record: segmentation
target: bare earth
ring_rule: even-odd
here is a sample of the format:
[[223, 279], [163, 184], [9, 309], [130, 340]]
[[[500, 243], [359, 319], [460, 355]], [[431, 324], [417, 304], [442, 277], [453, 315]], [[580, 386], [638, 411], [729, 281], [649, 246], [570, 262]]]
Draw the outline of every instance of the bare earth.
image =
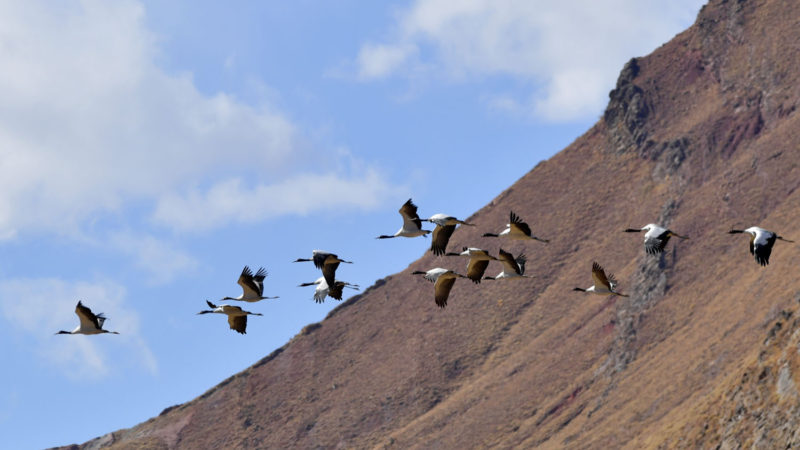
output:
[[[446, 310], [435, 307], [432, 284], [409, 273], [442, 265], [463, 271], [465, 260], [424, 255], [404, 271], [388, 277], [334, 310], [322, 323], [310, 325], [279, 350], [193, 400], [134, 427], [117, 431], [72, 448], [483, 448], [487, 447], [598, 448], [770, 448], [800, 446], [799, 354], [800, 245], [777, 241], [768, 267], [759, 267], [748, 251], [747, 237], [726, 231], [758, 225], [800, 242], [800, 114], [795, 113], [800, 97], [800, 2], [777, 0], [711, 0], [692, 27], [646, 57], [631, 60], [622, 71], [603, 118], [569, 147], [542, 163], [468, 219], [478, 226], [457, 229], [449, 248], [471, 246], [527, 253], [530, 279], [455, 283]], [[661, 222], [691, 240], [672, 240], [661, 257], [645, 255], [641, 235], [622, 233], [622, 229]], [[590, 266], [595, 260], [616, 275], [627, 298], [607, 298], [571, 291], [574, 286], [591, 286]], [[530, 223], [535, 234], [550, 239], [550, 244], [482, 238], [481, 233], [503, 229], [511, 209]], [[493, 262], [486, 274], [498, 274], [501, 264]]]

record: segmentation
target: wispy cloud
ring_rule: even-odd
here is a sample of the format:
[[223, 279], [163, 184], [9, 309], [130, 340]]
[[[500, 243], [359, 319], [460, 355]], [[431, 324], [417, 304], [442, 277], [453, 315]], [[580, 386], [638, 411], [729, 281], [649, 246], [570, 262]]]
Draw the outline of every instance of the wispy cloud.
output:
[[[393, 76], [442, 76], [449, 80], [498, 75], [515, 77], [536, 83], [532, 98], [522, 99], [512, 108], [521, 107], [541, 118], [552, 120], [570, 120], [597, 113], [602, 108], [624, 62], [631, 57], [648, 52], [668, 40], [693, 20], [704, 0], [685, 0], [670, 2], [630, 0], [557, 2], [504, 0], [472, 0], [455, 2], [447, 0], [417, 0], [398, 16], [393, 37], [383, 42], [365, 42], [360, 49], [355, 62], [357, 79], [371, 80]], [[501, 106], [513, 106], [504, 101]]]
[[[22, 333], [34, 342], [35, 352], [45, 361], [72, 378], [91, 379], [102, 378], [110, 373], [109, 362], [111, 358], [109, 348], [124, 346], [125, 350], [116, 353], [133, 355], [135, 360], [145, 371], [155, 374], [158, 369], [157, 361], [146, 343], [139, 334], [139, 315], [125, 304], [125, 288], [111, 282], [88, 283], [84, 282], [69, 282], [54, 278], [0, 280], [0, 311], [12, 330]], [[103, 327], [120, 333], [120, 335], [75, 336], [53, 336], [55, 332], [61, 330], [71, 331], [78, 325], [78, 318], [74, 313], [75, 305], [80, 299], [96, 313], [106, 312], [109, 319]]]

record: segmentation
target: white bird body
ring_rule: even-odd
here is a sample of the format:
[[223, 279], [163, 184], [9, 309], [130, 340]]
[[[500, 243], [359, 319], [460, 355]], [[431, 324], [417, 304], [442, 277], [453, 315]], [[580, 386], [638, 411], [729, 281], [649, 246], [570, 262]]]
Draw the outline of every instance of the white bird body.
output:
[[468, 223], [457, 218], [446, 214], [439, 213], [434, 215], [427, 219], [421, 219], [425, 221], [441, 226], [448, 226], [461, 225], [474, 226], [474, 224]]
[[96, 314], [92, 313], [91, 309], [83, 305], [81, 301], [76, 304], [75, 312], [79, 319], [79, 325], [72, 331], [60, 331], [55, 334], [78, 334], [91, 335], [107, 333], [114, 334], [119, 334], [118, 332], [105, 330], [102, 327], [107, 318], [101, 313]]
[[729, 233], [745, 233], [750, 235], [750, 243], [749, 248], [757, 263], [763, 266], [768, 265], [772, 249], [776, 240], [781, 240], [792, 243], [795, 241], [784, 238], [771, 231], [755, 226], [742, 230], [730, 230]]
[[399, 237], [405, 237], [409, 238], [428, 235], [432, 231], [428, 230], [422, 230], [422, 221], [417, 213], [417, 207], [410, 198], [398, 211], [403, 219], [403, 226], [393, 235], [384, 235], [378, 236], [378, 239], [385, 239]]
[[415, 271], [411, 274], [422, 274], [426, 280], [434, 282], [435, 300], [436, 305], [443, 309], [447, 304], [447, 299], [456, 279], [459, 278], [464, 278], [464, 276], [462, 275], [447, 269], [436, 267], [425, 272], [421, 271]]
[[644, 244], [646, 252], [649, 254], [655, 255], [662, 252], [672, 236], [682, 239], [688, 239], [688, 237], [680, 235], [664, 227], [651, 223], [639, 229], [631, 228], [626, 229], [625, 232], [637, 232], [646, 231], [644, 238]]

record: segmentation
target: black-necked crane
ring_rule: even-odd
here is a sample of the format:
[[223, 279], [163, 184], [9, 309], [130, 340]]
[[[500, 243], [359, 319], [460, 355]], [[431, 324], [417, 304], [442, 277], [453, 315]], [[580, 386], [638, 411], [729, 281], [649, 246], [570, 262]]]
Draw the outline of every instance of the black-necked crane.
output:
[[593, 262], [592, 269], [592, 277], [595, 284], [587, 289], [577, 287], [572, 290], [576, 291], [587, 292], [599, 295], [616, 295], [624, 297], [629, 297], [628, 295], [622, 294], [616, 291], [618, 283], [612, 274], [606, 275], [605, 271], [597, 262]]
[[338, 280], [337, 279], [332, 289], [331, 289], [323, 276], [312, 282], [300, 284], [298, 287], [303, 287], [316, 285], [314, 296], [315, 303], [323, 303], [326, 297], [329, 296], [337, 300], [342, 300], [343, 294], [343, 289], [347, 287], [358, 291], [359, 286], [354, 284]]
[[414, 237], [426, 235], [432, 231], [422, 229], [422, 221], [417, 213], [417, 207], [410, 198], [398, 211], [403, 219], [403, 226], [393, 235], [383, 235], [376, 237], [379, 239], [385, 239], [399, 237]]
[[319, 250], [313, 250], [311, 259], [298, 258], [293, 262], [313, 262], [316, 268], [320, 269], [325, 279], [329, 286], [335, 284], [335, 273], [340, 263], [352, 264], [352, 262], [340, 259], [336, 254], [331, 253]]
[[511, 210], [509, 223], [507, 224], [505, 229], [498, 234], [488, 233], [483, 234], [484, 237], [506, 237], [510, 239], [521, 240], [535, 240], [546, 243], [550, 241], [533, 235], [529, 225], [523, 221]]
[[431, 251], [436, 255], [443, 255], [450, 238], [458, 225], [474, 226], [474, 224], [469, 223], [448, 215], [439, 213], [432, 216], [428, 219], [420, 219], [435, 224], [436, 226], [433, 231], [431, 247]]
[[487, 251], [479, 248], [469, 247], [463, 247], [463, 251], [460, 253], [447, 253], [446, 256], [469, 256], [469, 260], [468, 264], [466, 277], [478, 284], [483, 276], [488, 266], [490, 261], [498, 259], [496, 257], [489, 255]]
[[794, 243], [794, 241], [784, 238], [771, 231], [758, 227], [751, 227], [744, 230], [739, 230], [733, 229], [729, 231], [730, 234], [745, 233], [750, 234], [750, 243], [749, 245], [750, 253], [754, 255], [756, 262], [762, 266], [769, 265], [769, 258], [774, 244], [776, 240], [782, 240], [787, 242]]
[[218, 306], [207, 300], [206, 301], [211, 310], [204, 310], [197, 313], [198, 314], [218, 313], [227, 315], [229, 325], [230, 329], [234, 330], [241, 334], [246, 334], [247, 318], [248, 315], [253, 315], [262, 316], [262, 314], [242, 310], [242, 307], [223, 304]]
[[54, 334], [79, 334], [90, 335], [107, 333], [114, 334], [119, 334], [117, 331], [109, 331], [102, 328], [104, 323], [107, 318], [101, 313], [96, 314], [92, 313], [91, 309], [83, 305], [81, 301], [78, 301], [75, 310], [75, 312], [79, 319], [79, 326], [71, 332], [62, 330]]
[[263, 282], [268, 272], [261, 266], [254, 276], [249, 266], [245, 266], [237, 282], [243, 288], [243, 293], [238, 297], [225, 297], [221, 300], [234, 300], [250, 302], [256, 302], [265, 299], [275, 299], [280, 297], [274, 296], [275, 297], [263, 296]]
[[526, 258], [524, 254], [521, 254], [515, 258], [510, 252], [506, 252], [501, 247], [499, 250], [499, 255], [497, 259], [503, 264], [503, 271], [494, 277], [484, 277], [485, 280], [497, 280], [507, 278], [532, 278], [529, 276], [524, 274], [525, 270]]
[[434, 282], [435, 300], [436, 305], [441, 308], [445, 308], [447, 304], [447, 300], [450, 292], [457, 278], [464, 278], [464, 276], [453, 271], [446, 269], [437, 267], [426, 272], [420, 271], [415, 271], [411, 274], [421, 274], [429, 281]]
[[670, 230], [652, 223], [646, 225], [640, 229], [632, 228], [628, 228], [623, 231], [628, 232], [637, 232], [646, 231], [644, 238], [644, 246], [647, 253], [653, 255], [663, 252], [663, 251], [669, 240], [673, 236], [682, 239], [689, 239], [688, 237], [677, 234]]

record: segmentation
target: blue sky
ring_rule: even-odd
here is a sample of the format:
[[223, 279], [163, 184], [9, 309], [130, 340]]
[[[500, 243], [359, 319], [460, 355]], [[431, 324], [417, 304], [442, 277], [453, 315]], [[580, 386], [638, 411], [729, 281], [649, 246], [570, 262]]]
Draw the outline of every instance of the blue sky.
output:
[[[418, 0], [389, 2], [339, 1], [326, 2], [98, 1], [48, 1], [0, 2], [0, 246], [0, 340], [3, 344], [0, 402], [0, 433], [7, 448], [34, 448], [75, 443], [146, 420], [168, 406], [185, 402], [281, 346], [307, 324], [321, 320], [338, 302], [313, 303], [313, 288], [295, 287], [320, 276], [311, 264], [290, 264], [319, 247], [356, 262], [340, 268], [338, 278], [365, 286], [408, 265], [428, 249], [429, 239], [374, 240], [375, 235], [393, 233], [401, 226], [397, 208], [412, 196], [423, 217], [442, 212], [466, 218], [538, 163], [573, 141], [597, 120], [625, 60], [649, 53], [693, 22], [702, 2], [693, 0], [671, 2], [630, 0], [551, 2]], [[265, 315], [250, 320], [246, 337], [229, 330], [224, 316], [196, 316], [205, 302], [241, 292], [235, 280], [244, 265], [268, 268], [265, 293], [281, 299], [242, 306]], [[121, 332], [118, 336], [53, 336], [54, 331], [76, 327], [76, 300], [110, 316], [105, 328]]]

